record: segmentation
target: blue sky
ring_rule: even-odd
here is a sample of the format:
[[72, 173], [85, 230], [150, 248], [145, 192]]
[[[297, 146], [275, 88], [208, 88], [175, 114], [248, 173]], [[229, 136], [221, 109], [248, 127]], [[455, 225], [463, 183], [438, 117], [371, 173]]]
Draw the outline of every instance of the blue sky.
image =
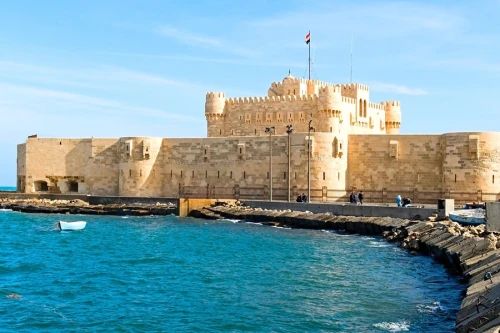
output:
[[500, 131], [500, 109], [497, 97], [500, 90], [500, 32], [497, 15], [500, 11], [500, 1], [262, 1], [112, 1], [17, 1], [0, 1], [0, 142], [3, 156], [0, 160], [0, 185], [15, 185], [16, 169], [16, 145], [25, 141], [28, 135], [59, 138], [141, 136], [176, 137], [205, 137], [204, 101], [206, 91], [224, 91], [230, 97], [266, 95], [270, 82], [282, 80], [290, 70], [295, 77], [307, 76], [307, 46], [304, 42], [305, 33], [311, 29], [313, 65], [312, 78], [337, 83], [349, 83], [351, 35], [353, 39], [353, 82], [370, 85], [371, 101], [400, 100], [402, 105], [402, 134], [431, 134], [465, 131]]

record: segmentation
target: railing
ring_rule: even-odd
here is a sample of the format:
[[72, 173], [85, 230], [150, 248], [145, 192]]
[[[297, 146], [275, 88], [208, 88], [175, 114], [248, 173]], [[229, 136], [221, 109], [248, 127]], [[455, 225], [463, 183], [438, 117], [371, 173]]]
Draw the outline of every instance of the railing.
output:
[[[413, 203], [430, 204], [435, 204], [438, 199], [454, 199], [456, 204], [464, 204], [469, 202], [500, 201], [500, 192], [496, 193], [484, 193], [480, 190], [474, 191], [463, 192], [444, 190], [446, 191], [434, 191], [402, 190], [387, 189], [377, 190], [363, 189], [364, 199], [365, 202], [382, 203], [394, 203], [396, 196], [407, 197], [411, 198]], [[190, 198], [225, 199], [270, 200], [270, 192], [268, 186], [243, 187], [237, 185], [224, 187], [207, 185], [208, 186], [185, 186], [179, 185], [179, 197]], [[321, 188], [311, 188], [310, 193], [312, 202], [348, 202], [351, 190], [337, 189], [328, 189], [326, 186]], [[288, 189], [281, 187], [273, 187], [273, 200], [284, 201], [288, 200]], [[295, 186], [290, 189], [290, 197], [291, 201], [295, 201], [296, 197], [303, 193], [307, 195], [307, 188], [299, 188]], [[352, 189], [359, 192], [359, 189]]]

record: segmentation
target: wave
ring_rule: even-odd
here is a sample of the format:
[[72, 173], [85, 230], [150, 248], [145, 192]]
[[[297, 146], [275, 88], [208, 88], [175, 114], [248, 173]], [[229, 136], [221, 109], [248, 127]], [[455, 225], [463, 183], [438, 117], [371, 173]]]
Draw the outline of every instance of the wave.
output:
[[418, 312], [423, 313], [428, 313], [441, 314], [447, 311], [446, 307], [441, 305], [440, 301], [436, 301], [429, 305], [430, 304], [418, 304], [417, 307]]
[[8, 209], [2, 208], [1, 210], [0, 208], [0, 212], [11, 212], [12, 210], [13, 209]]
[[409, 331], [410, 326], [409, 322], [403, 321], [399, 321], [401, 322], [385, 322], [374, 324], [373, 326], [390, 332], [394, 332]]

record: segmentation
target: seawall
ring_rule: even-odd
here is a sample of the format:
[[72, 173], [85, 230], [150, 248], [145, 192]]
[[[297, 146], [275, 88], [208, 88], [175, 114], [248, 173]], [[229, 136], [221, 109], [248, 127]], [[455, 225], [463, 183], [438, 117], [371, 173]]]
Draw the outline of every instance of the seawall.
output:
[[452, 269], [469, 283], [456, 319], [455, 331], [460, 333], [471, 332], [499, 332], [500, 328], [500, 235], [493, 233], [485, 232], [485, 225], [464, 227], [452, 221], [426, 222], [410, 219], [383, 217], [351, 216], [336, 216], [329, 212], [321, 213], [315, 213], [303, 211], [281, 210], [265, 210], [261, 208], [255, 208], [231, 205], [225, 206], [206, 207], [201, 209], [192, 211], [190, 216], [211, 219], [226, 218], [257, 222], [267, 225], [284, 226], [299, 228], [330, 230], [340, 230], [351, 233], [374, 235], [380, 235], [390, 242], [398, 242], [399, 246], [408, 250], [415, 254], [419, 253], [431, 256], [437, 261]]
[[315, 213], [330, 213], [334, 215], [366, 217], [386, 217], [421, 220], [425, 220], [434, 214], [437, 210], [436, 205], [428, 205], [424, 208], [418, 207], [414, 207], [404, 208], [385, 205], [355, 205], [347, 203], [303, 203], [293, 202], [242, 200], [240, 201], [248, 207], [275, 210], [307, 211]]

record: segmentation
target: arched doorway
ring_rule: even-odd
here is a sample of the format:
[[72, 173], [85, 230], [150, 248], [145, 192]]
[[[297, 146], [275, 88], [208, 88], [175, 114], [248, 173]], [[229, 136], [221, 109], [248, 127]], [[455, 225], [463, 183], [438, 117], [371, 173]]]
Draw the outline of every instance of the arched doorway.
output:
[[43, 181], [39, 180], [34, 182], [34, 187], [36, 192], [44, 192], [48, 191], [48, 185], [46, 181]]
[[78, 193], [78, 182], [74, 181], [68, 181], [67, 186], [68, 184], [68, 192], [74, 192]]

